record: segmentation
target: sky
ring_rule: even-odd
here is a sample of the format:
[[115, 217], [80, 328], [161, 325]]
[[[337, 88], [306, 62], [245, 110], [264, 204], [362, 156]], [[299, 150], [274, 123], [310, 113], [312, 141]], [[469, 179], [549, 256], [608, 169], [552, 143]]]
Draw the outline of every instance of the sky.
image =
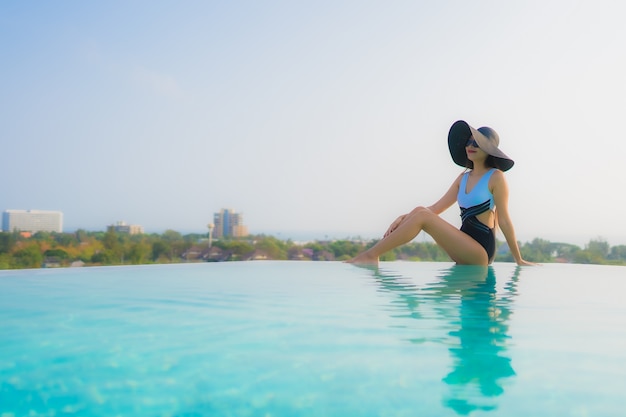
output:
[[[101, 230], [118, 221], [141, 225], [149, 232], [175, 231], [205, 233], [214, 213], [225, 207], [242, 213], [249, 231], [293, 239], [379, 237], [399, 214], [436, 202], [463, 169], [453, 164], [447, 148], [447, 130], [460, 118], [476, 128], [489, 125], [500, 134], [500, 148], [517, 163], [506, 175], [510, 189], [509, 208], [520, 242], [538, 238], [581, 245], [599, 237], [612, 245], [626, 244], [626, 222], [623, 217], [626, 96], [625, 2], [619, 1], [372, 1], [115, 1], [0, 2], [0, 209], [60, 210], [64, 215], [64, 231]], [[452, 224], [461, 225], [457, 205], [442, 215]]]

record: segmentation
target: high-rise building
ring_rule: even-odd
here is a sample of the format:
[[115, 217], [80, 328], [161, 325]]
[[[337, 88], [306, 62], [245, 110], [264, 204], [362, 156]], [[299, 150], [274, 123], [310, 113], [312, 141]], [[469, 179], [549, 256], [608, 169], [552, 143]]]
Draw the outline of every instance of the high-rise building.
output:
[[55, 232], [62, 233], [63, 223], [63, 216], [62, 212], [56, 211], [28, 210], [7, 210], [3, 212], [2, 223], [2, 230], [6, 232], [13, 232], [13, 231], [38, 233], [39, 232]]
[[139, 234], [144, 234], [144, 228], [139, 225], [131, 225], [127, 224], [123, 221], [119, 221], [114, 225], [109, 226], [109, 229], [114, 231], [118, 233], [124, 233], [132, 235]]
[[224, 237], [244, 237], [248, 235], [247, 227], [243, 223], [243, 213], [236, 213], [231, 209], [223, 209], [219, 212], [214, 214], [214, 227], [213, 236], [217, 238]]

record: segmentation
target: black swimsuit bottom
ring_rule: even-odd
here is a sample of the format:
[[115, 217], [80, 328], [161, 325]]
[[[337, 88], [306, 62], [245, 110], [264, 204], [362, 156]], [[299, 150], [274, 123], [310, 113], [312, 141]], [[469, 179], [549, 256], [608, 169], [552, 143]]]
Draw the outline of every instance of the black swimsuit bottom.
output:
[[493, 229], [491, 229], [478, 220], [474, 215], [465, 219], [462, 223], [460, 230], [468, 235], [478, 242], [485, 249], [490, 263], [492, 263], [495, 257], [495, 251], [496, 247], [495, 236]]

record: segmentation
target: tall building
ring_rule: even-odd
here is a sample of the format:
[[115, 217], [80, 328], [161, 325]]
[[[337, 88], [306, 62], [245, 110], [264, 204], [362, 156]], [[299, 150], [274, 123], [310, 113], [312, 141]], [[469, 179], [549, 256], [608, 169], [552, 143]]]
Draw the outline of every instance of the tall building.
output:
[[144, 234], [144, 228], [139, 225], [131, 225], [127, 224], [123, 221], [119, 221], [114, 225], [109, 226], [109, 229], [111, 229], [118, 233], [124, 233], [132, 235], [139, 234]]
[[243, 223], [243, 213], [236, 213], [231, 209], [223, 209], [219, 212], [214, 214], [214, 224], [215, 226], [213, 236], [217, 238], [224, 237], [244, 237], [248, 235], [247, 227]]
[[56, 211], [28, 210], [7, 210], [3, 212], [2, 223], [2, 230], [6, 232], [13, 232], [13, 231], [38, 233], [39, 232], [55, 232], [62, 233], [63, 223], [63, 216], [62, 212]]

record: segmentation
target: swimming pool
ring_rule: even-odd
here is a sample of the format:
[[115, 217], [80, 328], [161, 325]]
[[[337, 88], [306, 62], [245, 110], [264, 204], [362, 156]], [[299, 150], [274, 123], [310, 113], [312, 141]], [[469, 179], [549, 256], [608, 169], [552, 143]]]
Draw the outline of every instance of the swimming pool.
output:
[[489, 268], [456, 266], [445, 263], [389, 262], [376, 271], [336, 262], [244, 262], [11, 271], [0, 271], [0, 416], [370, 416], [625, 416], [626, 368], [626, 305], [623, 301], [625, 267], [564, 265], [519, 268], [511, 264], [496, 264]]

